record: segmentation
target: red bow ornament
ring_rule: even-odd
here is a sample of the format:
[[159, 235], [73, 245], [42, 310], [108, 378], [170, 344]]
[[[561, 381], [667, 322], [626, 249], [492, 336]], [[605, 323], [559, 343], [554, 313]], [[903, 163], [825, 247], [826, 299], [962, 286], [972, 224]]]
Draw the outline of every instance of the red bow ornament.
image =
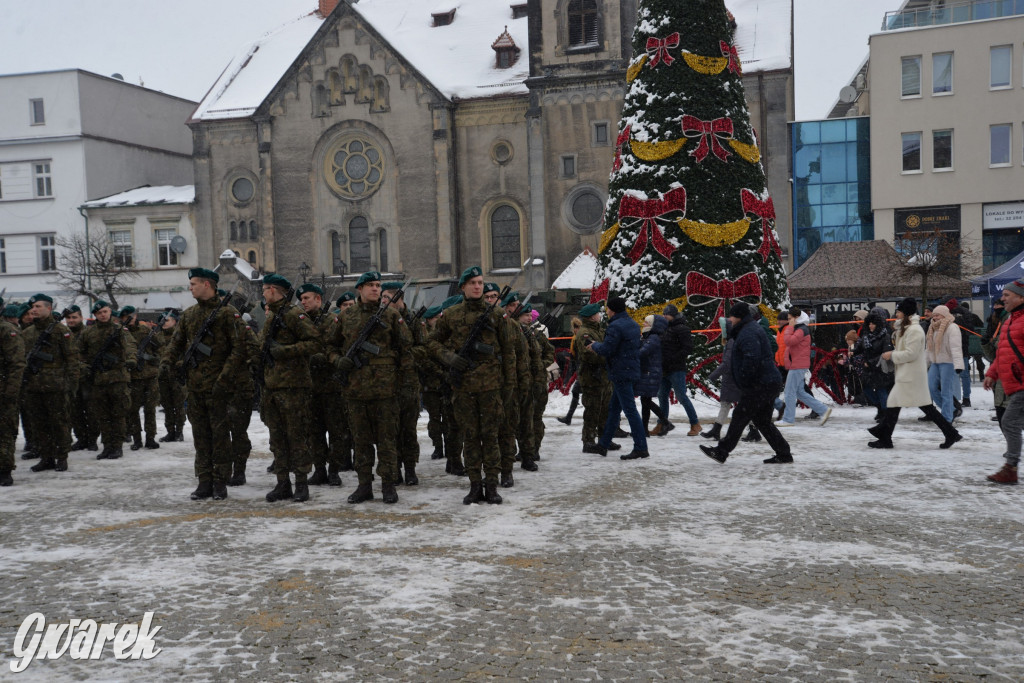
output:
[[720, 41], [720, 47], [723, 57], [727, 57], [729, 59], [728, 68], [731, 72], [741, 76], [742, 72], [741, 65], [736, 47], [728, 44], [724, 41]]
[[610, 286], [610, 278], [605, 278], [597, 287], [593, 288], [589, 302], [590, 303], [598, 303], [607, 300]]
[[631, 126], [627, 125], [624, 129], [618, 136], [616, 140], [616, 147], [615, 156], [613, 164], [613, 172], [618, 170], [622, 167], [621, 153], [623, 146], [628, 143], [631, 133]]
[[753, 213], [761, 219], [762, 237], [762, 242], [757, 252], [763, 257], [763, 262], [767, 261], [769, 254], [774, 251], [781, 260], [782, 256], [781, 249], [775, 236], [774, 223], [776, 216], [773, 201], [769, 196], [765, 201], [760, 200], [757, 195], [748, 189], [741, 189], [741, 196], [744, 213]]
[[620, 199], [618, 216], [620, 225], [629, 226], [642, 222], [636, 243], [629, 253], [632, 265], [636, 263], [645, 252], [649, 239], [657, 252], [668, 261], [676, 249], [664, 236], [656, 220], [671, 213], [680, 212], [685, 215], [686, 207], [686, 190], [680, 186], [667, 192], [659, 199], [643, 199], [627, 194]]
[[[730, 280], [726, 278], [717, 281], [706, 275], [695, 271], [690, 271], [687, 275], [685, 281], [687, 301], [688, 305], [700, 307], [718, 300], [719, 304], [716, 312], [712, 320], [716, 321], [725, 314], [725, 305], [733, 300], [746, 298], [753, 299], [753, 303], [760, 303], [762, 291], [758, 277], [755, 272], [746, 273], [735, 280]], [[721, 330], [711, 330], [700, 333], [705, 335], [708, 342], [715, 341], [721, 334]]]
[[680, 41], [680, 34], [676, 32], [663, 39], [654, 37], [648, 38], [646, 45], [646, 52], [651, 56], [650, 61], [650, 65], [655, 68], [661, 61], [667, 66], [671, 65], [675, 60], [670, 54], [669, 50], [679, 47]]
[[711, 150], [720, 160], [725, 161], [732, 154], [724, 148], [718, 138], [731, 139], [734, 131], [732, 119], [725, 117], [708, 121], [703, 121], [691, 115], [685, 115], [682, 119], [683, 134], [687, 137], [699, 137], [700, 141], [698, 147], [690, 153], [698, 162], [702, 162]]

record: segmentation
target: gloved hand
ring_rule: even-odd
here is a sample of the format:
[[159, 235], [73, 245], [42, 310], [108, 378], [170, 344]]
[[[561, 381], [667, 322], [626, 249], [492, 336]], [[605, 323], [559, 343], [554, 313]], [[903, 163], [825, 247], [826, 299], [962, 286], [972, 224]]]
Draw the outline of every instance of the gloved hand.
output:
[[962, 373], [962, 369], [956, 369], [955, 371], [958, 375]]
[[557, 380], [560, 376], [560, 369], [556, 361], [546, 368], [547, 372], [548, 381], [553, 382]]
[[464, 372], [470, 368], [471, 364], [469, 360], [452, 351], [446, 351], [442, 358], [446, 365], [459, 372]]
[[348, 372], [355, 368], [355, 361], [347, 356], [342, 356], [334, 361], [334, 367], [341, 372]]
[[269, 354], [274, 360], [278, 360], [287, 357], [287, 348], [284, 346], [274, 341], [269, 350]]

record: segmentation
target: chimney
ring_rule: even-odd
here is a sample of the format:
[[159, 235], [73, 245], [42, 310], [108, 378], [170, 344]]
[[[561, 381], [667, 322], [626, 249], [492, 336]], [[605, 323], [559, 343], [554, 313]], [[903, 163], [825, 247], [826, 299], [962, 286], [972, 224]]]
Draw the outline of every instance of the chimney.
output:
[[339, 3], [339, 0], [319, 0], [318, 11], [321, 16], [325, 18], [334, 10]]

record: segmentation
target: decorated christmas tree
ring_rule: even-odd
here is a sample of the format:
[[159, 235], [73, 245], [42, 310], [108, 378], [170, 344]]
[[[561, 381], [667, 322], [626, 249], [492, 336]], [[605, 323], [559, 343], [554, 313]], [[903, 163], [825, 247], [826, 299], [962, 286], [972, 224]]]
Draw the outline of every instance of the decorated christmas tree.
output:
[[671, 303], [686, 314], [694, 330], [708, 330], [695, 336], [691, 366], [698, 381], [716, 367], [712, 359], [721, 352], [718, 320], [736, 300], [753, 304], [773, 324], [781, 307], [788, 306], [788, 289], [774, 226], [774, 208], [768, 193], [757, 140], [744, 99], [741, 62], [734, 42], [734, 27], [723, 0], [640, 0], [633, 42], [633, 58], [627, 73], [628, 84], [610, 180], [604, 232], [599, 244], [599, 263], [592, 301], [599, 301], [611, 294], [625, 297], [631, 315], [639, 321]]

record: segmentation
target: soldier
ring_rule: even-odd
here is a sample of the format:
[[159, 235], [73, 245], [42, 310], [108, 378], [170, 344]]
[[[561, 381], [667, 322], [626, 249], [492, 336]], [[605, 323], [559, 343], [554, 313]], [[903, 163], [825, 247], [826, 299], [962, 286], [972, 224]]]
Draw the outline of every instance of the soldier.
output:
[[[259, 337], [260, 353], [257, 381], [262, 381], [263, 416], [269, 430], [277, 485], [266, 497], [267, 503], [291, 498], [295, 503], [309, 500], [308, 475], [312, 468], [312, 459], [309, 447], [310, 420], [308, 398], [312, 385], [309, 359], [323, 348], [316, 328], [302, 309], [291, 302], [293, 288], [288, 280], [278, 274], [267, 274], [262, 281], [262, 292], [267, 305], [268, 317]], [[295, 475], [294, 496], [289, 474]]]
[[[99, 449], [96, 444], [97, 435], [93, 432], [88, 417], [87, 401], [85, 396], [87, 392], [84, 379], [80, 372], [78, 384], [69, 393], [69, 412], [71, 424], [74, 432], [75, 440], [71, 447], [71, 452], [86, 449], [94, 451]], [[62, 313], [64, 323], [72, 333], [72, 340], [76, 343], [76, 350], [80, 342], [80, 335], [86, 328], [80, 306], [72, 305], [65, 309]]]
[[322, 346], [310, 359], [310, 371], [313, 387], [310, 413], [311, 423], [311, 440], [312, 457], [315, 470], [307, 483], [314, 485], [342, 486], [340, 474], [341, 465], [342, 419], [344, 415], [344, 401], [340, 379], [327, 357], [326, 344], [337, 322], [337, 316], [323, 310], [324, 291], [318, 285], [307, 283], [297, 288], [300, 304], [317, 330]]
[[[529, 373], [529, 354], [525, 339], [518, 325], [510, 315], [505, 315], [502, 320], [514, 341], [516, 356], [515, 384], [507, 394], [502, 397], [504, 418], [499, 429], [499, 449], [501, 458], [500, 485], [506, 488], [514, 486], [513, 468], [521, 453], [532, 452], [532, 448], [524, 450], [521, 445], [517, 453], [517, 434], [521, 417], [520, 408], [520, 397], [530, 397], [532, 389], [531, 379]], [[495, 304], [500, 296], [500, 289], [496, 283], [485, 283], [483, 299], [486, 304]], [[513, 309], [518, 307], [518, 293], [510, 293], [502, 304]], [[530, 469], [529, 465], [524, 465], [525, 469]]]
[[531, 308], [530, 313], [532, 319], [528, 324], [538, 345], [540, 351], [539, 365], [532, 366], [533, 382], [533, 435], [534, 455], [536, 460], [540, 460], [540, 450], [545, 432], [545, 426], [543, 420], [544, 411], [548, 402], [549, 374], [555, 366], [555, 349], [548, 339], [546, 327], [537, 320], [537, 312]]
[[[340, 403], [340, 410], [337, 417], [340, 431], [338, 450], [340, 461], [340, 472], [354, 471], [353, 454], [353, 438], [349, 424], [347, 402], [343, 400]], [[336, 300], [336, 306], [338, 310], [337, 317], [356, 304], [356, 292], [346, 291]]]
[[24, 415], [28, 432], [32, 434], [41, 460], [30, 469], [35, 472], [51, 469], [67, 471], [67, 458], [71, 444], [66, 395], [69, 388], [77, 384], [79, 372], [79, 361], [76, 346], [72, 339], [70, 330], [53, 316], [53, 298], [41, 293], [28, 299], [34, 324], [23, 333], [24, 348], [27, 353], [25, 370], [21, 380]]
[[121, 321], [136, 344], [136, 368], [131, 372], [130, 395], [131, 402], [128, 414], [128, 425], [133, 441], [131, 451], [139, 450], [143, 445], [139, 415], [139, 409], [143, 410], [146, 439], [145, 444], [146, 449], [159, 449], [159, 444], [156, 440], [156, 409], [159, 402], [159, 388], [158, 377], [163, 340], [160, 336], [158, 326], [143, 326], [139, 323], [136, 309], [132, 306], [125, 306], [120, 313]]
[[[458, 378], [453, 382], [455, 418], [462, 431], [465, 463], [471, 484], [470, 491], [463, 501], [466, 505], [484, 501], [490, 504], [499, 504], [503, 501], [497, 490], [500, 466], [497, 426], [504, 420], [501, 400], [503, 395], [509, 396], [515, 384], [515, 346], [499, 311], [486, 305], [483, 299], [484, 282], [481, 269], [475, 265], [462, 273], [459, 284], [465, 300], [451, 307], [440, 320], [428, 342], [428, 346], [436, 358], [454, 370]], [[458, 353], [469, 339], [470, 330], [481, 316], [488, 316], [487, 324], [475, 342], [473, 349], [464, 356]]]
[[[248, 434], [255, 398], [255, 386], [252, 373], [258, 362], [260, 348], [248, 315], [235, 318], [240, 343], [244, 348], [244, 361], [235, 367], [231, 381], [234, 389], [228, 400], [227, 410], [228, 424], [231, 446], [231, 466], [232, 472], [227, 482], [227, 486], [240, 486], [246, 483], [245, 473], [252, 446]], [[223, 299], [228, 293], [218, 289], [218, 295]]]
[[[187, 397], [187, 415], [192, 431], [195, 453], [194, 472], [200, 483], [190, 496], [192, 500], [208, 499], [221, 500], [228, 498], [226, 484], [231, 472], [231, 443], [226, 405], [234, 388], [232, 383], [239, 366], [245, 364], [245, 346], [238, 334], [237, 320], [240, 316], [235, 308], [217, 297], [218, 274], [205, 268], [193, 268], [188, 271], [190, 293], [197, 303], [184, 311], [162, 361], [168, 372], [176, 363], [181, 365], [180, 377], [184, 374]], [[191, 357], [184, 357], [191, 350]]]
[[584, 420], [582, 436], [584, 453], [598, 453], [597, 442], [606, 420], [609, 402], [611, 397], [611, 386], [608, 380], [605, 360], [595, 352], [587, 348], [587, 340], [602, 341], [604, 335], [600, 326], [601, 308], [600, 303], [591, 303], [580, 309], [579, 316], [583, 323], [571, 342], [571, 351], [577, 359], [579, 368], [577, 380], [581, 389], [581, 398], [584, 408]]
[[[445, 444], [446, 473], [458, 476], [467, 476], [462, 457], [463, 451], [463, 441], [461, 429], [454, 416], [453, 393], [447, 367], [437, 361], [430, 353], [435, 362], [440, 364], [444, 375], [443, 398], [443, 406], [444, 422], [447, 426], [447, 432]], [[452, 306], [462, 302], [462, 295], [455, 295], [442, 302], [442, 314]]]
[[[183, 441], [183, 428], [185, 421], [185, 392], [184, 388], [175, 376], [175, 369], [161, 361], [158, 377], [161, 404], [163, 408], [166, 433], [159, 441], [166, 442]], [[159, 334], [161, 338], [163, 351], [169, 346], [174, 334], [180, 315], [177, 311], [171, 310], [165, 316]]]
[[[19, 398], [25, 366], [25, 350], [22, 336], [19, 330], [7, 320], [1, 320], [0, 325], [0, 488], [13, 485], [12, 471], [16, 469], [15, 455], [15, 446], [18, 430], [18, 418]], [[4, 308], [4, 301], [0, 297], [0, 311]]]
[[[356, 286], [358, 294], [355, 304], [342, 313], [329, 342], [329, 356], [334, 366], [346, 376], [345, 393], [350, 427], [353, 436], [358, 487], [347, 499], [351, 505], [374, 499], [372, 490], [374, 451], [376, 445], [377, 474], [381, 479], [382, 500], [388, 504], [399, 502], [395, 486], [398, 476], [397, 444], [398, 418], [397, 392], [399, 374], [410, 371], [412, 361], [410, 353], [411, 337], [399, 314], [391, 308], [381, 309], [381, 275], [371, 270], [361, 275]], [[360, 334], [379, 312], [381, 322], [373, 327], [363, 348], [352, 349]]]
[[130, 404], [129, 385], [130, 373], [136, 366], [136, 345], [133, 338], [121, 324], [113, 319], [111, 307], [107, 302], [98, 299], [92, 307], [95, 323], [83, 331], [79, 339], [79, 346], [84, 382], [88, 395], [89, 419], [102, 438], [103, 450], [97, 455], [97, 459], [117, 459], [123, 456], [122, 449]]
[[417, 426], [420, 409], [420, 382], [416, 367], [429, 355], [423, 345], [426, 340], [422, 323], [411, 325], [409, 321], [410, 313], [403, 298], [394, 299], [394, 295], [400, 289], [402, 282], [387, 282], [382, 285], [382, 297], [392, 309], [398, 313], [410, 333], [412, 341], [411, 351], [414, 362], [400, 372], [398, 383], [398, 432], [397, 436], [398, 472], [396, 483], [404, 483], [409, 486], [419, 485], [415, 468], [419, 460], [419, 446], [417, 432]]
[[536, 373], [542, 368], [542, 348], [533, 329], [530, 325], [532, 321], [531, 315], [533, 310], [531, 306], [525, 305], [514, 313], [520, 332], [525, 337], [528, 354], [528, 369], [521, 393], [521, 412], [518, 430], [520, 446], [520, 457], [523, 463], [523, 468], [529, 471], [537, 471], [538, 436], [536, 432], [536, 416], [537, 404], [535, 386]]
[[[425, 346], [416, 347], [421, 352], [414, 356], [421, 383], [423, 404], [428, 414], [427, 432], [433, 446], [433, 451], [430, 456], [431, 460], [444, 459], [447, 425], [444, 421], [444, 391], [445, 383], [444, 370], [426, 350]], [[442, 311], [440, 305], [426, 309], [423, 315], [424, 331], [428, 336], [435, 326]]]

